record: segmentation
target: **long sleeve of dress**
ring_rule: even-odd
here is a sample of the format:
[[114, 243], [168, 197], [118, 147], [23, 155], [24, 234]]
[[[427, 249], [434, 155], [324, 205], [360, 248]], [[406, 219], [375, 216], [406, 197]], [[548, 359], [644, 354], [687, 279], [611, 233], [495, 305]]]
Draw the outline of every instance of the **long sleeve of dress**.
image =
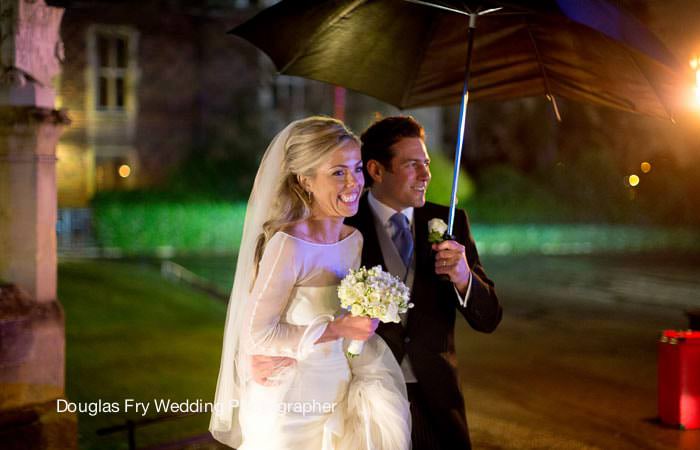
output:
[[276, 233], [268, 242], [260, 262], [258, 274], [251, 293], [247, 321], [248, 353], [273, 356], [285, 356], [302, 360], [311, 350], [315, 342], [324, 332], [328, 324], [334, 317], [330, 315], [321, 315], [307, 325], [294, 325], [285, 322], [282, 318], [300, 275], [302, 258], [298, 244], [294, 239], [283, 233]]

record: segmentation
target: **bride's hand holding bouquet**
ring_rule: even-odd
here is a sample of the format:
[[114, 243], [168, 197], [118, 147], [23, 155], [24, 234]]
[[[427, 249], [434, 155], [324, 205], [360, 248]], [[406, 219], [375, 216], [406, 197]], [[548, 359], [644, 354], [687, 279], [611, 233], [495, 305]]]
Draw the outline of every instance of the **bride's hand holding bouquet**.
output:
[[[381, 266], [376, 266], [368, 269], [363, 266], [356, 270], [351, 270], [341, 282], [338, 288], [338, 295], [341, 302], [341, 307], [349, 311], [352, 317], [363, 317], [382, 322], [400, 322], [400, 314], [406, 313], [413, 305], [409, 302], [410, 292], [407, 286], [398, 278], [382, 270]], [[348, 357], [354, 357], [360, 354], [366, 338], [361, 340], [352, 340], [347, 351]]]

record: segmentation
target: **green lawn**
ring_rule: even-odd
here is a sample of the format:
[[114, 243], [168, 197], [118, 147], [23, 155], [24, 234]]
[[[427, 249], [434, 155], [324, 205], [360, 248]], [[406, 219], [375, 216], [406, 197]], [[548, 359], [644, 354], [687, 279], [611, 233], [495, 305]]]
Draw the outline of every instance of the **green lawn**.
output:
[[[59, 298], [65, 310], [67, 351], [66, 388], [68, 400], [75, 402], [119, 402], [121, 413], [79, 414], [80, 448], [87, 449], [127, 448], [126, 434], [103, 437], [95, 435], [98, 428], [123, 423], [127, 418], [138, 419], [140, 414], [123, 412], [124, 398], [151, 403], [148, 416], [154, 416], [153, 399], [194, 400], [212, 401], [217, 377], [226, 307], [223, 303], [183, 286], [163, 280], [153, 266], [105, 261], [66, 261], [59, 265]], [[144, 446], [206, 432], [209, 415], [201, 415], [147, 427], [137, 432], [137, 446]]]

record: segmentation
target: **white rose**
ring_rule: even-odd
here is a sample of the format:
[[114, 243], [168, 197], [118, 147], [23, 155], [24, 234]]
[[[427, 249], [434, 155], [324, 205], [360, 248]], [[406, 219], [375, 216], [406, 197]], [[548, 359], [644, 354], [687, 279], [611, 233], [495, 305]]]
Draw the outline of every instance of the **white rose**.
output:
[[397, 304], [396, 303], [392, 303], [388, 305], [387, 312], [387, 316], [391, 317], [393, 321], [397, 322], [400, 320], [398, 315], [399, 313], [399, 309]]
[[434, 218], [430, 220], [428, 224], [429, 232], [437, 232], [441, 235], [445, 235], [444, 234], [447, 230], [447, 225], [442, 219], [436, 218]]
[[357, 282], [353, 287], [353, 291], [358, 295], [364, 295], [365, 292], [367, 288], [364, 282]]

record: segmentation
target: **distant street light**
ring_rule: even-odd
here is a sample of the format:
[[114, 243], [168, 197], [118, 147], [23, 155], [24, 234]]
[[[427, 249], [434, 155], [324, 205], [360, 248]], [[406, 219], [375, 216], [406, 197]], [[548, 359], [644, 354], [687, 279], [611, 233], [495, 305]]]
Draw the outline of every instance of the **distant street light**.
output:
[[630, 186], [635, 187], [639, 184], [640, 180], [639, 176], [638, 176], [634, 174], [628, 177], [628, 182]]
[[645, 161], [641, 163], [641, 171], [644, 173], [649, 173], [651, 170], [651, 165], [650, 163]]
[[119, 167], [118, 172], [119, 176], [123, 178], [127, 178], [130, 174], [131, 173], [131, 169], [128, 165], [124, 164]]

